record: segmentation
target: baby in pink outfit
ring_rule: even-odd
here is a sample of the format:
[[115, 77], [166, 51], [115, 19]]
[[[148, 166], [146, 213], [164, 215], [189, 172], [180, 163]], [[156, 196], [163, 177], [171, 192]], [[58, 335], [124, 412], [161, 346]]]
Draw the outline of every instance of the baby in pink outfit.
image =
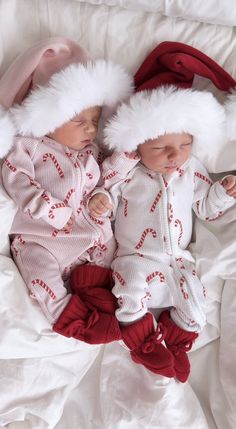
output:
[[89, 214], [86, 207], [86, 198], [97, 184], [100, 177], [100, 171], [98, 163], [99, 151], [95, 142], [103, 105], [112, 108], [130, 93], [132, 84], [130, 76], [119, 66], [103, 60], [91, 61], [86, 52], [73, 42], [61, 39], [51, 39], [40, 43], [19, 57], [5, 74], [3, 80], [9, 76], [8, 88], [13, 87], [12, 103], [20, 103], [11, 109], [12, 118], [18, 135], [15, 139], [13, 148], [2, 165], [2, 177], [4, 187], [17, 206], [17, 210], [10, 233], [12, 242], [11, 247], [13, 257], [30, 291], [31, 297], [37, 301], [50, 323], [54, 324], [70, 300], [70, 296], [65, 285], [73, 267], [87, 262], [102, 266], [110, 266], [115, 248], [113, 235], [109, 219], [97, 219]]

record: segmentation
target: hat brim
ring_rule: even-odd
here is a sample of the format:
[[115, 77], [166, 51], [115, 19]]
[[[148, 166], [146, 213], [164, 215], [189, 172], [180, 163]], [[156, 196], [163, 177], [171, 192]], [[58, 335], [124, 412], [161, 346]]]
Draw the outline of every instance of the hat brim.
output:
[[47, 85], [35, 88], [25, 99], [21, 105], [17, 106], [13, 106], [11, 110], [18, 133], [22, 135], [30, 135], [39, 137], [51, 132], [71, 119], [85, 109], [95, 106], [104, 106], [113, 107], [130, 95], [133, 89], [133, 79], [122, 67], [109, 61], [102, 60], [98, 60], [93, 62], [91, 61], [86, 64], [78, 63], [72, 64], [52, 76]]
[[191, 89], [178, 89], [173, 86], [164, 86], [155, 90], [138, 92], [131, 97], [128, 103], [123, 103], [118, 109], [116, 114], [109, 122], [104, 131], [105, 139], [105, 144], [111, 149], [118, 151], [131, 151], [136, 150], [139, 145], [150, 139], [154, 139], [167, 133], [188, 133], [194, 136], [194, 143], [198, 146], [198, 150], [203, 152], [206, 147], [208, 152], [216, 145], [221, 144], [225, 139], [225, 111], [212, 94], [208, 92], [195, 91]]

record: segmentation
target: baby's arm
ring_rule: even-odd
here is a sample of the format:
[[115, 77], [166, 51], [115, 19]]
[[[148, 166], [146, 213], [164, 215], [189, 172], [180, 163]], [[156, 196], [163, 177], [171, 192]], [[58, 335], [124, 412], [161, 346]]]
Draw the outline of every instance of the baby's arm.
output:
[[[34, 165], [33, 160], [37, 145], [35, 141], [29, 141], [25, 139], [18, 139], [15, 144], [13, 151], [9, 154], [2, 167], [2, 174], [3, 184], [7, 192], [14, 201], [20, 210], [35, 219], [42, 219], [57, 229], [62, 229], [67, 223], [71, 217], [73, 208], [66, 206], [65, 202], [53, 197], [50, 192], [42, 188], [40, 184], [35, 179]], [[60, 210], [55, 209], [60, 208]]]
[[225, 190], [227, 194], [235, 199], [236, 199], [236, 176], [232, 175], [229, 175], [222, 179], [220, 183], [222, 183], [221, 184]]
[[139, 162], [140, 158], [139, 154], [135, 151], [136, 152], [120, 152], [122, 153], [115, 152], [109, 157], [104, 160], [101, 167], [102, 175], [102, 184], [105, 189], [109, 190], [111, 186], [125, 179], [127, 175], [136, 165]]
[[107, 194], [99, 192], [90, 198], [90, 199], [88, 203], [88, 207], [89, 211], [92, 216], [97, 217], [104, 215], [106, 213], [108, 214], [110, 210], [112, 210], [113, 207]]
[[213, 184], [205, 168], [199, 163], [197, 170], [195, 173], [195, 185], [194, 196], [193, 209], [198, 217], [205, 220], [214, 220], [220, 216], [229, 208], [235, 203], [236, 193], [236, 185], [234, 181], [236, 181], [236, 176], [228, 176], [220, 181], [218, 181]]
[[89, 211], [92, 216], [97, 217], [106, 215], [108, 216], [112, 212], [114, 217], [118, 203], [120, 190], [120, 186], [123, 182], [129, 173], [135, 166], [139, 162], [140, 158], [137, 152], [123, 152], [121, 153], [115, 152], [110, 156], [105, 159], [102, 164], [102, 180], [101, 186], [95, 189], [92, 193], [87, 205]]

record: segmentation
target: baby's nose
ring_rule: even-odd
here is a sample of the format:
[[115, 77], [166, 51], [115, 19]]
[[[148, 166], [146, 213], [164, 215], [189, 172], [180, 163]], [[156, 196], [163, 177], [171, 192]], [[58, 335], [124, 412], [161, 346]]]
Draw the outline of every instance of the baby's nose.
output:
[[178, 150], [174, 149], [171, 149], [171, 150], [168, 155], [168, 158], [171, 159], [176, 159], [179, 155], [179, 154]]
[[96, 132], [97, 127], [95, 125], [93, 122], [89, 122], [86, 124], [86, 128], [85, 128], [87, 133], [92, 133]]

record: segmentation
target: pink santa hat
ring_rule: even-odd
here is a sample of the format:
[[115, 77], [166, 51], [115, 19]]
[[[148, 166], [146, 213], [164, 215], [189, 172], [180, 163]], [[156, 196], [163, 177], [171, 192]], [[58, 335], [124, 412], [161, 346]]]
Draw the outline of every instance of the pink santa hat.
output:
[[154, 49], [148, 56], [135, 74], [136, 93], [130, 97], [129, 101], [120, 105], [114, 117], [108, 123], [104, 131], [106, 145], [111, 149], [119, 151], [131, 151], [137, 149], [138, 145], [149, 139], [153, 139], [166, 133], [180, 133], [184, 132], [194, 135], [194, 152], [203, 160], [216, 146], [224, 143], [226, 139], [226, 124], [225, 109], [210, 92], [191, 89], [195, 75], [209, 79], [220, 91], [229, 91], [235, 84], [234, 79], [221, 67], [217, 63], [197, 49], [182, 43], [174, 42], [163, 42]]
[[0, 146], [0, 157], [4, 156], [9, 150], [12, 144], [14, 134], [28, 135], [39, 137], [53, 131], [64, 123], [68, 121], [85, 109], [96, 105], [103, 106], [113, 109], [123, 100], [132, 93], [133, 81], [131, 77], [121, 66], [105, 60], [92, 60], [88, 52], [72, 40], [57, 37], [44, 40], [39, 42], [22, 54], [18, 56], [0, 80], [0, 138], [2, 142]]

